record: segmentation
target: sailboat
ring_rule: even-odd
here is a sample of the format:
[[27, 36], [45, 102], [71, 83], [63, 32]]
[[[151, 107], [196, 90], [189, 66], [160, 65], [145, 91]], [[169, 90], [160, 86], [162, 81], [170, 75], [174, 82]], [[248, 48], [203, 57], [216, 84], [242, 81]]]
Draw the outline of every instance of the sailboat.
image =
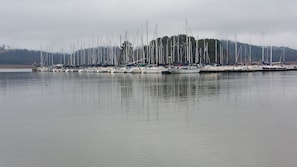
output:
[[171, 68], [169, 68], [169, 72], [173, 74], [188, 74], [195, 73], [199, 73], [201, 69], [199, 66], [195, 65], [188, 65], [184, 66], [178, 66]]
[[[188, 60], [188, 65], [184, 65], [172, 67], [169, 68], [169, 72], [175, 74], [184, 74], [199, 73], [201, 69], [201, 67], [199, 65], [195, 64], [191, 64], [193, 61], [192, 51], [191, 50], [192, 46], [190, 38], [188, 35], [188, 23], [186, 19], [186, 56]], [[196, 54], [197, 54], [198, 54], [198, 40], [197, 38], [196, 49]], [[196, 55], [196, 61], [198, 58], [198, 56]]]
[[142, 70], [142, 74], [160, 74], [169, 73], [169, 69], [164, 67], [165, 66], [147, 66]]
[[272, 46], [270, 46], [270, 61], [269, 65], [265, 66], [264, 66], [261, 68], [265, 71], [284, 71], [288, 69], [284, 66], [280, 65], [273, 65], [272, 57], [272, 53], [273, 49], [272, 51]]

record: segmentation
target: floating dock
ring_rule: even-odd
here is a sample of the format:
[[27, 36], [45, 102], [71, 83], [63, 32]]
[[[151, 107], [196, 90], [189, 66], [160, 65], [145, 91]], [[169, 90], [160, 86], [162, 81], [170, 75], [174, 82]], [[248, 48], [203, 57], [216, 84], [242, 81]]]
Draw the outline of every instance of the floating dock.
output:
[[[46, 67], [33, 67], [32, 70], [34, 72], [77, 72], [82, 73], [80, 72], [87, 73], [132, 73], [153, 74], [153, 73], [166, 74], [171, 73], [172, 66], [171, 68], [163, 67], [164, 66], [151, 67], [90, 67], [86, 68], [82, 67], [64, 67], [61, 65], [56, 66]], [[290, 71], [297, 70], [297, 65], [236, 65], [216, 66], [207, 65], [199, 68], [199, 73], [219, 73], [242, 72], [256, 72], [277, 71]], [[190, 73], [192, 72], [188, 72], [186, 73]]]
[[257, 72], [274, 71], [288, 71], [297, 70], [297, 65], [245, 65], [238, 65], [240, 66], [233, 65], [229, 65], [227, 66], [206, 66], [201, 68], [200, 73], [215, 73], [234, 72]]

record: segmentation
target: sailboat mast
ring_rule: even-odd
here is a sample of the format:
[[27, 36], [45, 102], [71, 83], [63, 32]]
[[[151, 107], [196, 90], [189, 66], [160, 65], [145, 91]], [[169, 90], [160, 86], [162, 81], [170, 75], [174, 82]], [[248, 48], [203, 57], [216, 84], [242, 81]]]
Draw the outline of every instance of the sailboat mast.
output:
[[218, 58], [217, 51], [218, 53], [217, 44], [217, 40], [215, 40], [215, 62], [213, 63], [218, 64]]
[[284, 47], [283, 52], [284, 56], [283, 57], [283, 63], [285, 63], [286, 59], [286, 52]]
[[264, 62], [264, 54], [265, 56], [264, 49], [264, 44], [262, 47], [262, 65]]
[[270, 46], [270, 65], [272, 65], [272, 46]]
[[198, 38], [200, 37], [197, 36], [196, 44], [195, 55], [195, 64], [198, 64], [198, 59], [199, 55], [198, 51], [199, 53], [199, 45]]
[[43, 61], [42, 48], [40, 48], [40, 66], [43, 67]]
[[179, 40], [180, 36], [178, 32], [177, 46], [177, 53], [178, 55], [177, 60], [178, 58], [178, 63], [180, 63], [180, 49]]
[[227, 47], [226, 54], [226, 64], [229, 64], [229, 40], [227, 40], [227, 44], [226, 49]]
[[250, 43], [249, 48], [249, 63], [252, 64], [252, 48]]
[[147, 45], [146, 54], [147, 58], [146, 56], [147, 60], [146, 58], [148, 64], [150, 64], [150, 59], [149, 52], [150, 46], [149, 48], [149, 44], [148, 40], [149, 42], [148, 37], [148, 21], [146, 21], [146, 41], [147, 39], [146, 43]]
[[237, 36], [235, 34], [235, 64], [239, 63], [236, 61], [238, 61], [238, 57], [237, 44]]
[[51, 48], [51, 55], [52, 65], [51, 63], [52, 67], [54, 63], [53, 54], [53, 45]]
[[128, 41], [127, 37], [128, 39], [127, 34], [127, 30], [125, 33], [125, 43], [124, 41], [125, 45], [125, 61], [124, 61], [126, 65], [128, 61], [127, 62], [128, 58]]
[[219, 64], [222, 65], [223, 64], [222, 59], [223, 61], [223, 57], [222, 53], [223, 53], [222, 49], [222, 45], [220, 42], [219, 49]]
[[166, 60], [165, 64], [169, 63], [169, 38], [167, 38], [166, 47]]
[[204, 38], [203, 41], [203, 46], [204, 44], [203, 49], [203, 60], [205, 64], [206, 62], [206, 42]]
[[158, 29], [158, 24], [156, 24], [156, 36], [155, 49], [155, 53], [156, 55], [155, 60], [155, 64], [156, 64], [160, 63], [158, 62], [159, 60], [158, 61], [159, 56], [158, 51], [158, 31], [157, 33]]
[[142, 63], [144, 63], [145, 59], [144, 60], [145, 55], [144, 48], [143, 35], [143, 27], [141, 27], [141, 55]]
[[185, 60], [189, 62], [187, 63], [190, 64], [189, 51], [189, 47], [188, 34], [187, 21], [186, 19], [186, 50], [185, 54], [187, 54], [185, 56], [187, 60]]

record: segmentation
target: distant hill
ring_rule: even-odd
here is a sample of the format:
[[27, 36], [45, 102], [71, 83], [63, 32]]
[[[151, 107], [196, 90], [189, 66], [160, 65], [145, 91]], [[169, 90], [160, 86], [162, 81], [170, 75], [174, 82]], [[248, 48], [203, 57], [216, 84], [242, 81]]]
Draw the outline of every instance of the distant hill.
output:
[[[0, 49], [0, 65], [31, 65], [35, 63], [40, 63], [40, 51], [29, 50], [25, 49], [2, 49], [4, 48]], [[54, 62], [58, 62], [60, 58], [59, 53], [55, 53], [53, 57], [54, 61]]]
[[[43, 65], [47, 65], [52, 63], [52, 61], [51, 57], [53, 57], [53, 65], [54, 64], [63, 64], [64, 60], [64, 54], [60, 53], [51, 53], [42, 51], [42, 53], [40, 51], [29, 50], [25, 49], [6, 49], [2, 47], [1, 49], [0, 47], [0, 65], [31, 65], [35, 63], [38, 64], [40, 63], [40, 55], [42, 54], [43, 60]], [[96, 48], [88, 48], [75, 51], [70, 57], [70, 54], [65, 54], [65, 57], [66, 65], [69, 65], [70, 61], [75, 59], [75, 61], [82, 63], [82, 58], [83, 56], [85, 60], [84, 63], [87, 64], [96, 64], [98, 58], [97, 54], [99, 54], [103, 55], [102, 59], [107, 59], [103, 61], [108, 63], [108, 58], [111, 53], [110, 48], [102, 47], [98, 47]], [[121, 52], [119, 48], [115, 48], [117, 49], [112, 49], [117, 53]], [[77, 55], [83, 55], [78, 61], [78, 59]], [[100, 49], [100, 54], [99, 52]]]
[[35, 51], [24, 49], [3, 49], [1, 50], [0, 51], [0, 63], [1, 65], [6, 64], [24, 65], [28, 65], [32, 64], [37, 61], [39, 60], [39, 51]]
[[[287, 47], [281, 47], [273, 46], [272, 48], [273, 62], [275, 62], [284, 61], [288, 63], [297, 61], [297, 50], [292, 49]], [[242, 43], [238, 42], [237, 45], [237, 49], [239, 61], [244, 62], [249, 57], [250, 53], [250, 45], [245, 43]], [[251, 52], [252, 62], [259, 63], [261, 63], [262, 57], [262, 46], [259, 46], [251, 45]], [[224, 47], [226, 50], [228, 45], [229, 60], [234, 63], [235, 55], [235, 43], [236, 42], [232, 41], [221, 40], [222, 43]], [[264, 49], [264, 61], [267, 62], [270, 55], [270, 46], [265, 46]]]

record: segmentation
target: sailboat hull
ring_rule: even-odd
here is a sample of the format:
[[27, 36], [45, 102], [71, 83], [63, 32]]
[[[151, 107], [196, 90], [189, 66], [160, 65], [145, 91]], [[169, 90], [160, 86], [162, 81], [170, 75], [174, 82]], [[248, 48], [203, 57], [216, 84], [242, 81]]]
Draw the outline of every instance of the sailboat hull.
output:
[[169, 70], [172, 74], [186, 74], [199, 73], [201, 69], [197, 67], [189, 66], [187, 67], [176, 67]]

